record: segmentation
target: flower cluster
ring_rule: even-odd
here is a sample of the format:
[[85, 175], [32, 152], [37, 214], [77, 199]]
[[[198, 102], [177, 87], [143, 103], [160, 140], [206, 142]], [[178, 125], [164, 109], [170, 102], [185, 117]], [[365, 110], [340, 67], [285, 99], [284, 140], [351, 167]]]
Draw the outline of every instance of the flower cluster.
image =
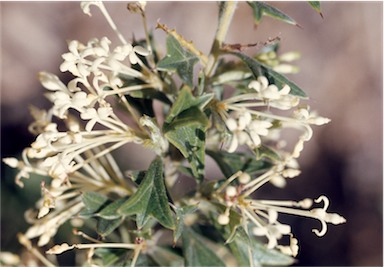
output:
[[[323, 195], [313, 200], [289, 201], [257, 199], [257, 191], [268, 182], [282, 189], [288, 180], [300, 175], [298, 160], [305, 143], [312, 138], [312, 126], [327, 124], [330, 120], [320, 116], [303, 103], [305, 96], [301, 89], [280, 74], [288, 71], [287, 65], [279, 64], [297, 59], [297, 54], [278, 55], [273, 53], [261, 54], [258, 61], [231, 50], [228, 54], [240, 56], [242, 67], [219, 58], [226, 53], [222, 36], [228, 29], [228, 22], [236, 7], [231, 1], [223, 3], [222, 19], [210, 55], [205, 55], [175, 31], [162, 24], [157, 25], [169, 35], [167, 42], [167, 54], [161, 59], [146, 28], [146, 40], [129, 44], [118, 30], [101, 1], [81, 2], [84, 13], [91, 15], [90, 6], [98, 6], [122, 44], [113, 47], [109, 38], [93, 39], [85, 44], [75, 40], [68, 42], [68, 52], [62, 55], [61, 72], [69, 72], [73, 78], [66, 84], [55, 74], [44, 72], [39, 73], [40, 81], [52, 106], [47, 110], [30, 107], [34, 120], [28, 128], [36, 137], [33, 143], [22, 152], [21, 158], [3, 158], [6, 164], [19, 170], [15, 182], [23, 187], [23, 178], [27, 179], [36, 174], [43, 177], [40, 184], [41, 196], [34, 209], [28, 211], [25, 217], [31, 225], [24, 234], [18, 234], [19, 242], [47, 266], [54, 265], [32, 245], [32, 239], [37, 239], [37, 247], [51, 245], [60, 227], [69, 221], [75, 229], [73, 233], [91, 243], [82, 243], [54, 245], [45, 253], [59, 254], [72, 249], [88, 251], [83, 257], [90, 266], [101, 266], [109, 256], [118, 257], [108, 249], [128, 249], [128, 254], [120, 256], [125, 260], [129, 258], [131, 266], [135, 265], [140, 255], [152, 264], [180, 266], [179, 255], [164, 250], [158, 240], [172, 230], [174, 241], [168, 244], [184, 250], [185, 264], [192, 266], [203, 262], [207, 265], [223, 265], [216, 252], [206, 247], [207, 258], [199, 253], [206, 242], [193, 229], [212, 225], [222, 238], [208, 242], [219, 248], [223, 239], [243, 243], [244, 239], [238, 233], [242, 231], [251, 239], [265, 239], [267, 248], [283, 255], [283, 262], [275, 261], [275, 265], [292, 263], [290, 259], [298, 254], [299, 247], [290, 225], [281, 222], [280, 214], [291, 214], [319, 220], [322, 229], [312, 229], [316, 235], [323, 236], [327, 230], [327, 224], [340, 224], [347, 220], [335, 213], [328, 213], [329, 199]], [[113, 151], [129, 143], [133, 143], [151, 150], [155, 158], [147, 170], [126, 170], [115, 161]], [[245, 254], [251, 256], [246, 260], [252, 267], [258, 264], [249, 252], [260, 248], [246, 241], [247, 245], [222, 250], [241, 263]], [[225, 178], [211, 181], [205, 177], [206, 154], [213, 158]], [[196, 186], [184, 195], [178, 197], [178, 178], [191, 177]], [[146, 26], [145, 3], [130, 3], [127, 9], [141, 16]], [[87, 220], [92, 217], [96, 222], [97, 239], [76, 229], [95, 225]], [[284, 134], [288, 128], [298, 134], [293, 144], [287, 141]], [[192, 68], [199, 60], [202, 67], [197, 79]], [[256, 72], [259, 67], [264, 68], [262, 73]], [[177, 72], [179, 80], [172, 77]]]

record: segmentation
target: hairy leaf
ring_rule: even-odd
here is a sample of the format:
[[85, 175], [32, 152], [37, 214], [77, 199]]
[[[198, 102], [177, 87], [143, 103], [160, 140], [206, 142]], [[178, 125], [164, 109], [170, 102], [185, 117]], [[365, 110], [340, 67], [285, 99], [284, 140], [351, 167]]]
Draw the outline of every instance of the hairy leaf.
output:
[[90, 217], [94, 215], [94, 214], [105, 206], [108, 200], [106, 196], [96, 192], [90, 191], [92, 192], [85, 192], [82, 196], [82, 200], [85, 206], [85, 208], [80, 214], [81, 216], [86, 217]]
[[112, 220], [108, 220], [106, 219], [100, 218], [97, 223], [97, 228], [96, 230], [99, 235], [103, 237], [105, 237], [109, 235], [111, 233], [118, 227], [123, 223], [124, 219], [123, 217], [120, 218]]
[[118, 213], [118, 209], [126, 202], [127, 198], [121, 198], [117, 200], [110, 203], [97, 213], [95, 214], [98, 216], [104, 219], [109, 220], [114, 220], [119, 218], [123, 216], [122, 215]]
[[167, 55], [157, 63], [157, 68], [161, 70], [167, 70], [176, 71], [182, 80], [184, 82], [191, 87], [193, 86], [193, 70], [194, 64], [198, 61], [198, 57], [182, 47], [181, 45], [173, 36], [169, 35], [166, 42], [167, 51]]
[[153, 217], [161, 224], [165, 227], [173, 230], [175, 226], [171, 210], [169, 206], [164, 182], [162, 160], [158, 156], [151, 164], [144, 178], [135, 194], [133, 195], [121, 205], [117, 212], [122, 215], [127, 216], [137, 214], [136, 221], [139, 228], [142, 228], [144, 224], [148, 221], [149, 217]]
[[192, 94], [191, 90], [186, 86], [184, 86], [180, 91], [176, 100], [172, 106], [167, 117], [165, 121], [167, 123], [171, 123], [174, 118], [184, 111], [192, 107], [196, 107], [200, 109], [201, 111], [206, 106], [213, 97], [213, 94], [206, 94], [198, 97], [194, 97]]
[[247, 3], [250, 5], [253, 11], [254, 18], [254, 22], [256, 26], [259, 25], [264, 15], [269, 16], [276, 19], [284, 22], [290, 24], [298, 26], [297, 22], [293, 19], [278, 9], [263, 2], [255, 1], [248, 1]]
[[322, 18], [323, 16], [323, 15], [321, 11], [320, 2], [321, 1], [308, 1], [309, 5], [317, 12], [319, 13]]
[[253, 266], [267, 265], [270, 266], [279, 266], [290, 265], [294, 263], [294, 259], [293, 258], [273, 249], [268, 249], [265, 245], [260, 243], [254, 238], [247, 235], [243, 228], [238, 228], [235, 236], [233, 242], [229, 244], [229, 246], [237, 260], [239, 266], [250, 266], [250, 260], [254, 261], [253, 262]]
[[205, 133], [208, 126], [208, 119], [204, 113], [199, 109], [194, 106], [178, 115], [171, 123], [164, 125], [164, 132], [165, 136], [183, 155], [187, 159], [191, 166], [192, 171], [194, 175], [200, 182], [203, 180], [205, 161]]
[[207, 246], [207, 240], [189, 228], [186, 228], [183, 232], [182, 236], [183, 244], [183, 249], [185, 261], [185, 266], [225, 266], [224, 262], [219, 258], [217, 254], [208, 247]]
[[207, 154], [217, 163], [220, 169], [223, 173], [225, 177], [229, 177], [235, 173], [240, 170], [241, 171], [246, 172], [251, 175], [257, 172], [262, 171], [272, 166], [270, 163], [263, 160], [256, 160], [255, 157], [249, 154], [241, 153], [231, 153], [223, 151], [219, 151], [207, 150]]
[[170, 249], [158, 246], [153, 246], [148, 252], [150, 256], [158, 265], [159, 266], [165, 266], [176, 267], [183, 266], [184, 264], [184, 258], [177, 254], [173, 251]]
[[240, 58], [251, 70], [256, 79], [260, 75], [266, 76], [269, 82], [274, 84], [281, 89], [285, 84], [291, 87], [290, 94], [300, 97], [305, 98], [307, 97], [304, 91], [300, 88], [293, 82], [289, 80], [283, 75], [269, 68], [269, 67], [262, 63], [242, 53], [238, 52], [230, 52], [234, 55]]
[[192, 213], [196, 211], [198, 207], [198, 205], [191, 205], [182, 207], [176, 209], [176, 228], [174, 232], [174, 245], [180, 237], [184, 229], [184, 222], [185, 216]]
[[193, 97], [189, 89], [184, 87], [180, 92], [165, 121], [163, 128], [164, 134], [168, 141], [175, 146], [190, 163], [193, 174], [200, 182], [203, 180], [205, 159], [205, 135], [208, 125], [208, 118], [201, 109], [211, 100], [212, 95], [204, 95], [197, 98]]

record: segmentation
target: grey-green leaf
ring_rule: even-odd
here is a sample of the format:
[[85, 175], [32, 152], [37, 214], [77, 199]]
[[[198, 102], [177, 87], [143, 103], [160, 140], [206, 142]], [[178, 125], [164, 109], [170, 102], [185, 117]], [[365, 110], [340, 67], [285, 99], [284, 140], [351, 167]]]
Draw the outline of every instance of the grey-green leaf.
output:
[[210, 249], [207, 245], [208, 240], [207, 240], [189, 228], [186, 228], [183, 232], [182, 236], [183, 244], [183, 250], [185, 261], [185, 266], [194, 266], [192, 267], [201, 266], [214, 266], [216, 267], [221, 266], [225, 266], [224, 262], [220, 259], [216, 253]]
[[118, 213], [118, 211], [122, 205], [126, 202], [127, 198], [121, 198], [117, 200], [110, 203], [97, 213], [95, 214], [98, 216], [104, 219], [109, 220], [114, 220], [119, 218], [123, 216], [122, 215]]
[[308, 1], [309, 5], [317, 12], [319, 13], [322, 18], [323, 18], [323, 14], [322, 14], [320, 5], [320, 1]]
[[180, 90], [180, 91], [177, 98], [173, 104], [165, 121], [166, 123], [170, 123], [174, 118], [184, 111], [192, 107], [196, 107], [200, 109], [201, 111], [206, 106], [213, 97], [213, 94], [206, 94], [198, 97], [194, 97], [189, 87], [185, 86]]
[[216, 162], [226, 178], [230, 177], [233, 174], [240, 170], [248, 173], [251, 175], [258, 172], [265, 170], [271, 167], [270, 163], [264, 160], [258, 160], [253, 156], [249, 154], [243, 153], [229, 153], [224, 151], [220, 151], [206, 150], [207, 154]]
[[107, 203], [108, 199], [106, 196], [96, 192], [90, 191], [92, 192], [87, 192], [83, 193], [82, 198], [82, 200], [85, 206], [85, 208], [81, 213], [80, 215], [86, 217], [92, 216], [98, 211]]
[[167, 50], [167, 55], [162, 59], [158, 62], [157, 67], [160, 70], [167, 70], [176, 71], [182, 80], [184, 82], [191, 87], [193, 87], [193, 66], [197, 63], [198, 59], [195, 55], [190, 52], [182, 47], [182, 46], [173, 36], [169, 35], [166, 42]]
[[143, 227], [150, 217], [154, 218], [165, 227], [173, 230], [175, 226], [171, 210], [169, 206], [164, 180], [162, 161], [158, 156], [151, 164], [146, 174], [137, 191], [125, 202], [121, 206], [117, 211], [121, 215], [127, 216], [136, 214], [136, 221], [139, 228]]
[[284, 85], [288, 85], [291, 89], [290, 94], [303, 98], [307, 97], [304, 91], [297, 85], [293, 82], [289, 80], [283, 75], [273, 70], [267, 66], [260, 62], [242, 53], [238, 52], [230, 52], [234, 55], [240, 58], [250, 69], [255, 77], [256, 78], [261, 75], [267, 77], [270, 83], [274, 84], [281, 89]]
[[122, 217], [117, 219], [112, 220], [108, 220], [106, 219], [100, 218], [97, 223], [97, 228], [96, 230], [99, 235], [103, 237], [105, 237], [109, 235], [111, 233], [124, 222], [124, 217]]
[[168, 141], [175, 146], [190, 163], [193, 174], [200, 182], [203, 180], [205, 159], [205, 134], [209, 122], [207, 117], [202, 110], [209, 102], [213, 96], [212, 94], [203, 95], [199, 97], [194, 97], [188, 87], [184, 87], [180, 92], [167, 117], [164, 124], [163, 129], [164, 134]]
[[181, 208], [176, 208], [175, 213], [176, 211], [176, 228], [174, 232], [174, 241], [173, 239], [174, 245], [180, 237], [184, 229], [184, 220], [186, 215], [194, 212], [198, 209], [198, 205], [188, 205], [190, 206], [179, 207]]
[[264, 15], [269, 16], [276, 19], [284, 22], [290, 24], [298, 26], [297, 22], [293, 19], [278, 9], [270, 5], [263, 2], [255, 1], [248, 1], [249, 6], [252, 8], [254, 17], [254, 22], [256, 26], [259, 25]]
[[174, 252], [170, 249], [165, 248], [158, 246], [153, 246], [148, 252], [151, 257], [158, 265], [158, 266], [162, 266], [179, 267], [184, 265], [184, 258]]
[[165, 137], [179, 150], [188, 161], [190, 163], [192, 171], [195, 177], [201, 182], [204, 177], [205, 155], [205, 135], [208, 125], [208, 119], [204, 113], [199, 109], [194, 106], [178, 115], [171, 123], [165, 124], [163, 129]]
[[[265, 245], [260, 243], [253, 237], [249, 237], [245, 232], [243, 228], [238, 228], [236, 235], [232, 243], [229, 244], [229, 246], [237, 260], [239, 266], [250, 266], [250, 259], [253, 261], [253, 266], [265, 265], [272, 266], [283, 266], [290, 265], [294, 263], [294, 259], [293, 258], [273, 249], [268, 249]], [[251, 254], [252, 258], [250, 258]]]

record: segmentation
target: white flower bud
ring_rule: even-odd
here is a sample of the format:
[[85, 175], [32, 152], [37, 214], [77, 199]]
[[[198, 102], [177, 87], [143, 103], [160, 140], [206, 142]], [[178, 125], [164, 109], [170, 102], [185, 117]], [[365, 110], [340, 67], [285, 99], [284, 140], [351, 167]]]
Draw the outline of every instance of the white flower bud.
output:
[[245, 184], [248, 183], [251, 179], [250, 175], [248, 173], [244, 172], [243, 173], [242, 172], [238, 178], [238, 179], [241, 184]]
[[300, 59], [301, 55], [299, 52], [295, 51], [291, 51], [291, 52], [284, 53], [279, 56], [280, 61], [290, 62], [296, 60]]
[[227, 197], [233, 197], [237, 195], [237, 188], [233, 186], [227, 186], [226, 191], [225, 193]]
[[224, 214], [220, 214], [218, 217], [218, 223], [222, 225], [227, 225], [229, 223], [230, 219], [228, 215]]
[[15, 158], [9, 157], [7, 158], [3, 158], [3, 162], [9, 166], [13, 168], [15, 168], [19, 166], [19, 161]]

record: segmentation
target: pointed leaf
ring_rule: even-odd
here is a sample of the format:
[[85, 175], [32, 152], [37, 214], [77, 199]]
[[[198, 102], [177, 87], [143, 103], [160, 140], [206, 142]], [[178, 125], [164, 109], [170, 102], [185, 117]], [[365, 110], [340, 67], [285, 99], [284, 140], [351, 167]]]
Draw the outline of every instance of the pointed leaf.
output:
[[121, 198], [117, 200], [110, 203], [97, 213], [95, 214], [98, 216], [104, 219], [109, 220], [114, 220], [119, 218], [123, 216], [122, 215], [118, 213], [118, 211], [122, 205], [126, 202], [127, 198]]
[[304, 91], [300, 88], [293, 82], [289, 80], [283, 75], [271, 69], [267, 66], [260, 62], [242, 53], [238, 52], [230, 52], [240, 58], [251, 70], [256, 79], [260, 75], [267, 77], [270, 83], [274, 84], [281, 89], [284, 85], [288, 85], [291, 89], [290, 94], [300, 97], [305, 98], [307, 97]]
[[183, 245], [183, 250], [185, 261], [185, 266], [225, 266], [224, 262], [210, 249], [207, 245], [208, 240], [199, 235], [188, 228], [188, 229], [184, 230], [182, 235]]
[[188, 205], [190, 206], [179, 207], [181, 208], [176, 208], [175, 213], [176, 211], [176, 227], [174, 233], [174, 245], [180, 237], [184, 229], [184, 222], [185, 216], [194, 212], [198, 209], [198, 205]]
[[322, 11], [321, 13], [320, 1], [308, 1], [309, 5], [317, 12], [319, 13], [322, 18], [323, 18]]
[[176, 71], [182, 80], [184, 82], [191, 87], [193, 86], [193, 70], [194, 64], [198, 61], [198, 57], [193, 54], [182, 47], [181, 45], [173, 36], [169, 35], [166, 42], [167, 49], [167, 53], [166, 57], [160, 60], [157, 65], [157, 68], [161, 70], [167, 70]]
[[212, 94], [208, 94], [198, 97], [194, 97], [188, 87], [184, 87], [180, 92], [167, 117], [164, 124], [163, 129], [164, 134], [168, 141], [175, 146], [190, 163], [194, 177], [198, 178], [199, 181], [202, 181], [204, 172], [205, 154], [205, 135], [208, 125], [208, 119], [202, 110], [209, 102], [213, 96]]
[[256, 26], [260, 24], [263, 15], [269, 16], [278, 20], [285, 22], [289, 24], [296, 25], [298, 26], [297, 22], [293, 19], [278, 9], [263, 2], [255, 1], [251, 1], [247, 2], [251, 7], [253, 11], [254, 17], [254, 22]]
[[127, 216], [137, 214], [136, 221], [139, 228], [142, 228], [144, 224], [148, 221], [149, 217], [153, 217], [161, 224], [165, 227], [170, 229], [174, 229], [174, 223], [171, 210], [168, 203], [168, 200], [164, 182], [162, 160], [158, 156], [151, 164], [146, 174], [137, 191], [124, 203], [121, 206], [117, 211], [121, 215]]
[[194, 106], [178, 115], [171, 123], [164, 124], [163, 130], [165, 136], [168, 140], [171, 143], [178, 149], [189, 162], [194, 176], [201, 182], [204, 177], [205, 155], [205, 135], [208, 125], [208, 119], [204, 113], [199, 109]]
[[189, 87], [185, 86], [180, 90], [180, 91], [176, 100], [172, 106], [166, 119], [165, 122], [169, 123], [178, 115], [182, 112], [192, 107], [198, 107], [201, 111], [206, 106], [213, 97], [213, 94], [206, 94], [199, 97], [194, 97]]
[[79, 214], [84, 217], [88, 217], [93, 216], [95, 212], [99, 211], [102, 207], [106, 205], [108, 199], [106, 196], [96, 192], [85, 192], [82, 196], [82, 200], [85, 206], [85, 209]]
[[121, 264], [118, 264], [122, 259], [127, 258], [127, 250], [125, 249], [118, 249], [114, 248], [110, 249], [106, 248], [96, 248], [94, 254], [95, 256], [93, 260], [93, 263], [98, 265], [107, 267], [108, 266], [121, 266]]
[[271, 167], [270, 163], [264, 160], [258, 160], [253, 156], [249, 154], [241, 153], [231, 153], [223, 151], [218, 151], [206, 150], [207, 154], [216, 162], [223, 173], [225, 177], [229, 177], [235, 173], [240, 170], [247, 173], [251, 175], [257, 172], [262, 171]]
[[281, 266], [290, 265], [294, 263], [294, 259], [293, 258], [273, 249], [269, 249], [264, 245], [260, 243], [254, 238], [247, 235], [243, 228], [238, 228], [233, 242], [229, 244], [229, 246], [237, 260], [239, 266], [250, 266], [250, 255], [252, 256], [253, 266], [266, 265], [277, 266]]
[[96, 230], [99, 235], [103, 237], [105, 237], [109, 235], [111, 233], [118, 227], [123, 223], [124, 219], [123, 217], [120, 218], [112, 220], [108, 220], [106, 219], [100, 218], [97, 223], [97, 228]]
[[280, 155], [275, 151], [271, 148], [265, 145], [261, 145], [255, 149], [256, 159], [259, 159], [268, 158], [274, 161], [278, 161], [281, 160]]
[[170, 249], [165, 248], [158, 246], [153, 246], [148, 252], [150, 256], [158, 265], [158, 266], [162, 266], [179, 267], [184, 265], [184, 258], [177, 254], [173, 251]]

